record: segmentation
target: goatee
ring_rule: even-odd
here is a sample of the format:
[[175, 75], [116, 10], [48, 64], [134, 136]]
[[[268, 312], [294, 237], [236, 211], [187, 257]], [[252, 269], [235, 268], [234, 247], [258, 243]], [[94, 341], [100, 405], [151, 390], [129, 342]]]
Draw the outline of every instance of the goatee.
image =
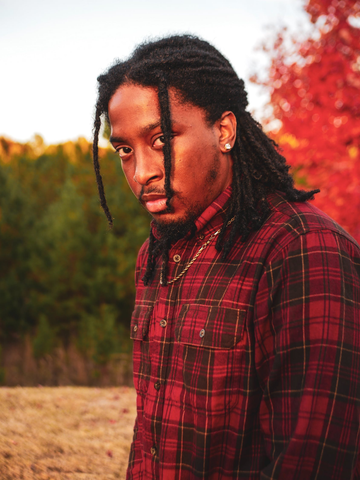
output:
[[164, 247], [168, 248], [179, 240], [183, 238], [190, 233], [189, 238], [192, 238], [196, 233], [196, 229], [195, 220], [193, 217], [188, 219], [181, 221], [165, 223], [165, 222], [154, 221], [158, 247], [157, 249], [160, 254]]

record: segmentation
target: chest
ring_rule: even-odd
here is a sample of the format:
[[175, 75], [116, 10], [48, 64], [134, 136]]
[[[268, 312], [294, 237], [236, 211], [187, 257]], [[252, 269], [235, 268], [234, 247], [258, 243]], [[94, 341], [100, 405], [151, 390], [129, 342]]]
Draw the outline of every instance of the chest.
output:
[[[168, 285], [161, 285], [160, 281], [161, 259], [157, 263], [154, 277], [149, 286], [144, 286], [141, 280], [137, 286], [136, 302], [131, 325], [131, 337], [135, 340], [147, 340], [166, 343], [179, 342], [191, 345], [218, 348], [232, 348], [243, 334], [245, 319], [252, 316], [259, 282], [264, 270], [263, 252], [254, 244], [240, 245], [235, 248], [225, 261], [221, 257], [221, 253], [216, 250], [214, 246], [209, 247], [206, 254], [194, 261], [184, 275], [171, 284], [170, 281], [180, 275], [192, 259], [196, 248], [180, 250], [179, 247], [169, 252]], [[140, 265], [138, 279], [142, 277], [146, 265]]]

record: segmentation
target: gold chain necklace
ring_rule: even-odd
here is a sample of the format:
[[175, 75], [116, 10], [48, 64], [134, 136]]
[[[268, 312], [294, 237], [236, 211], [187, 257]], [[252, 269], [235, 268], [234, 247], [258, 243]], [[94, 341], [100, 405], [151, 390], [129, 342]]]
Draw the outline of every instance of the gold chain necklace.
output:
[[[174, 283], [184, 275], [190, 267], [196, 260], [202, 252], [210, 243], [220, 232], [222, 227], [221, 228], [211, 235], [209, 239], [201, 246], [195, 255], [178, 275], [173, 279], [168, 281], [167, 283], [168, 285]], [[227, 227], [234, 221], [235, 217], [232, 217], [227, 223], [226, 227]], [[160, 284], [163, 285], [162, 273], [161, 272]]]

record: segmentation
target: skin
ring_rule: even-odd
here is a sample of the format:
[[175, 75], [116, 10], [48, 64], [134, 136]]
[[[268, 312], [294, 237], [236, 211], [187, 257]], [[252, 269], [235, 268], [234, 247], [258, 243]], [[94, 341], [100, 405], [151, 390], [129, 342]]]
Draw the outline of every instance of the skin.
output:
[[167, 207], [164, 186], [165, 175], [163, 153], [163, 138], [160, 123], [160, 114], [156, 89], [132, 84], [125, 84], [116, 91], [109, 102], [108, 109], [111, 131], [110, 141], [120, 157], [124, 173], [131, 189], [140, 202], [156, 221], [162, 224], [179, 223], [197, 218], [232, 182], [232, 159], [230, 154], [225, 148], [225, 144], [234, 145], [236, 134], [236, 118], [232, 112], [224, 112], [220, 119], [213, 125], [208, 124], [203, 110], [193, 104], [181, 102], [176, 90], [169, 89], [170, 106], [173, 136], [171, 141], [172, 161], [171, 184], [174, 194], [170, 201], [170, 208]]

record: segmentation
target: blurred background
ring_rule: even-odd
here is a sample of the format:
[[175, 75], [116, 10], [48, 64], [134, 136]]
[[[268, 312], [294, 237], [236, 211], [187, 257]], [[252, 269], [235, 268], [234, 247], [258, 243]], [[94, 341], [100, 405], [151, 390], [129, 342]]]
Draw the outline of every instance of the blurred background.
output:
[[0, 385], [111, 385], [131, 382], [131, 346], [128, 327], [134, 299], [133, 273], [138, 249], [148, 234], [150, 218], [139, 207], [128, 188], [118, 161], [104, 137], [101, 142], [101, 163], [109, 206], [114, 218], [114, 229], [110, 231], [99, 205], [91, 158], [91, 136], [98, 75], [108, 68], [116, 58], [125, 59], [143, 39], [177, 33], [192, 33], [210, 41], [227, 57], [246, 84], [249, 95], [249, 109], [279, 145], [291, 166], [298, 188], [321, 188], [314, 202], [359, 241], [360, 181], [360, 2], [355, 0], [229, 0], [222, 6], [216, 0], [184, 0], [180, 3], [112, 0], [92, 1], [0, 0], [0, 212]]

